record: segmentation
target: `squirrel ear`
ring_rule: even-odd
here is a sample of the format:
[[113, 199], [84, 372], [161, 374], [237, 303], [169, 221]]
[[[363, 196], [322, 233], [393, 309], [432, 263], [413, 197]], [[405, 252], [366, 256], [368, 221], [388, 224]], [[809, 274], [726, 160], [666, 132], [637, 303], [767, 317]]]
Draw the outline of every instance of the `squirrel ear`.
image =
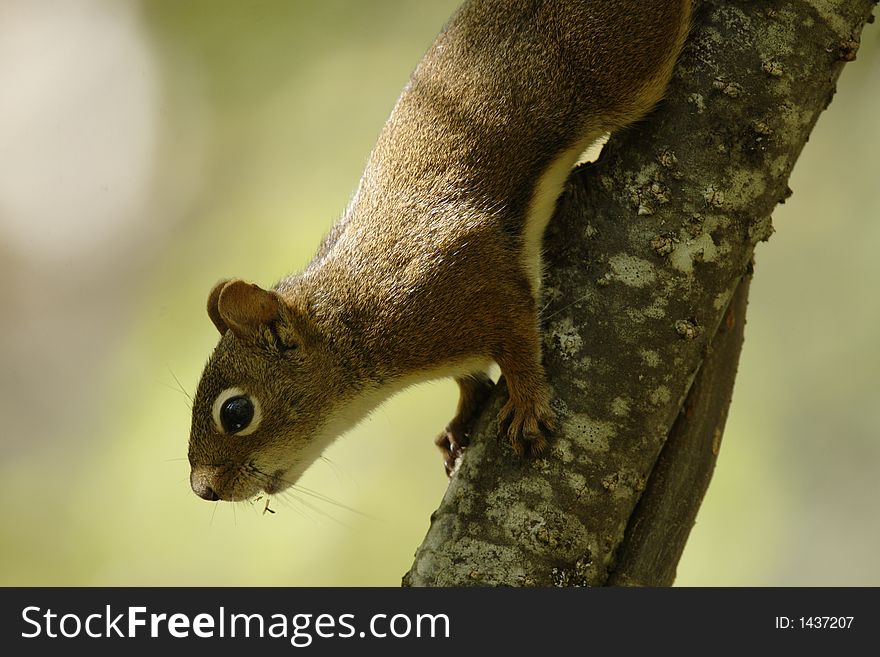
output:
[[265, 290], [256, 285], [239, 280], [229, 280], [218, 283], [209, 295], [208, 306], [208, 314], [222, 335], [228, 329], [241, 338], [255, 334], [261, 325], [268, 325], [280, 317], [282, 300], [276, 292]]
[[226, 284], [230, 282], [230, 279], [224, 279], [217, 283], [211, 291], [208, 298], [207, 305], [207, 312], [212, 322], [222, 336], [230, 328], [223, 319], [219, 310], [219, 299], [222, 291]]

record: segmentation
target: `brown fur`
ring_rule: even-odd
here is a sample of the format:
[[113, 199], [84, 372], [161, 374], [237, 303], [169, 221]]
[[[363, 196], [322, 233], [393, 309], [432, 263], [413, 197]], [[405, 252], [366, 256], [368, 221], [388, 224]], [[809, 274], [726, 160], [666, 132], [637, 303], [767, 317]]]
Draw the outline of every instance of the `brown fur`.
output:
[[[197, 390], [190, 447], [194, 489], [201, 494], [210, 489], [223, 499], [241, 499], [262, 490], [280, 489], [294, 480], [338, 430], [344, 430], [388, 394], [412, 382], [441, 375], [456, 375], [462, 393], [458, 413], [437, 441], [449, 466], [465, 441], [469, 425], [490, 384], [483, 373], [486, 363], [498, 362], [511, 394], [499, 418], [517, 452], [540, 451], [555, 423], [541, 360], [536, 283], [523, 262], [540, 179], [563, 154], [583, 146], [586, 138], [610, 132], [642, 117], [661, 97], [685, 37], [690, 15], [690, 0], [472, 0], [460, 8], [417, 67], [382, 132], [349, 209], [322, 244], [312, 263], [300, 274], [283, 279], [271, 293], [240, 282], [222, 282], [209, 298], [209, 314], [223, 335]], [[259, 429], [247, 437], [226, 436], [211, 419], [211, 406], [221, 390], [235, 385], [258, 398], [264, 415]]]

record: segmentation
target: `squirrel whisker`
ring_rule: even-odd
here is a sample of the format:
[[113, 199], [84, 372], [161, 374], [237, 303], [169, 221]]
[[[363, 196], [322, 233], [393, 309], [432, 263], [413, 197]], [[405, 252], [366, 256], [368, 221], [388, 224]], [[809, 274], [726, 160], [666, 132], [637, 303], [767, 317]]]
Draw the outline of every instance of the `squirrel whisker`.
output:
[[[376, 518], [343, 503], [329, 496], [278, 476], [274, 475], [270, 475], [251, 465], [246, 473], [253, 477], [261, 484], [271, 481], [286, 484], [285, 489], [273, 494], [282, 497], [289, 495], [293, 492], [299, 493], [336, 507], [358, 515], [375, 520]], [[305, 501], [300, 498], [297, 498], [298, 501]]]

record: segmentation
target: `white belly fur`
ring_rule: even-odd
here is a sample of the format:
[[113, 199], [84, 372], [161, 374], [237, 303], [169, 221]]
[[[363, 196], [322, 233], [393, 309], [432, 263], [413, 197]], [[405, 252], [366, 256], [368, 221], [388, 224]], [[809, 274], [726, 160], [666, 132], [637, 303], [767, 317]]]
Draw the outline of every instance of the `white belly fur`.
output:
[[526, 218], [523, 239], [522, 264], [526, 274], [532, 285], [532, 294], [539, 301], [543, 271], [542, 257], [544, 232], [555, 210], [558, 199], [564, 188], [565, 183], [573, 167], [583, 152], [594, 142], [604, 134], [600, 131], [589, 133], [571, 148], [563, 152], [552, 162], [539, 179], [530, 203]]

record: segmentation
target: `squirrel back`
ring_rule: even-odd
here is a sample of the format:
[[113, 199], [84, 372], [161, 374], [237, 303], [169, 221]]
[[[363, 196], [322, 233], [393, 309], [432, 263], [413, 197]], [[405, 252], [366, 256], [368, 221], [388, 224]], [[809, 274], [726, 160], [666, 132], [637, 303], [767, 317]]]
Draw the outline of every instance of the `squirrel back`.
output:
[[540, 451], [556, 425], [541, 361], [538, 325], [542, 237], [571, 168], [584, 149], [597, 138], [641, 118], [661, 98], [689, 28], [690, 0], [609, 1], [473, 0], [460, 7], [415, 70], [379, 137], [351, 203], [303, 272], [281, 280], [272, 291], [238, 280], [220, 282], [209, 296], [208, 312], [222, 336], [196, 391], [190, 446], [193, 490], [207, 499], [244, 499], [261, 490], [272, 493], [292, 483], [332, 440], [396, 391], [413, 382], [453, 375], [462, 389], [458, 412], [437, 440], [449, 473], [467, 440], [470, 425], [492, 384], [484, 372], [495, 361], [507, 380], [510, 397], [498, 420], [517, 452]]

